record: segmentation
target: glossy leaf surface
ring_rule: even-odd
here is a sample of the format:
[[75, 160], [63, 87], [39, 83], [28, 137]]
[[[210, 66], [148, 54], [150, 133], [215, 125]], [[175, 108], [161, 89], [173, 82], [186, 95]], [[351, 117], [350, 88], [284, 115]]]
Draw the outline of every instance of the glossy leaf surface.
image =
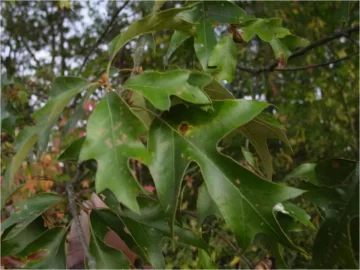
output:
[[[21, 251], [28, 245], [36, 239], [40, 234], [44, 232], [45, 229], [43, 225], [44, 221], [41, 217], [39, 217], [27, 226], [20, 232], [15, 236], [7, 240], [3, 240], [5, 239], [7, 234], [5, 229], [2, 235], [1, 248], [1, 257], [7, 256], [19, 253]], [[14, 228], [9, 227], [9, 231]]]
[[286, 176], [285, 180], [293, 178], [300, 178], [313, 184], [318, 185], [315, 171], [316, 163], [304, 163], [298, 167], [289, 174]]
[[212, 199], [209, 193], [205, 184], [201, 184], [203, 185], [199, 188], [199, 191], [197, 201], [197, 209], [198, 225], [201, 226], [204, 221], [208, 216], [213, 215], [218, 216], [216, 217], [221, 217], [221, 214], [219, 209], [215, 203]]
[[47, 269], [66, 269], [66, 258], [65, 251], [66, 229], [64, 228], [57, 227], [48, 230], [38, 236], [38, 238], [31, 243], [23, 250], [19, 253], [15, 255], [15, 257], [23, 259], [25, 263], [22, 268]]
[[149, 164], [150, 156], [139, 138], [142, 135], [146, 133], [146, 126], [134, 114], [123, 99], [116, 93], [110, 92], [100, 102], [90, 117], [87, 128], [87, 135], [80, 154], [80, 160], [96, 159], [98, 163], [95, 186], [98, 193], [108, 188], [115, 194], [119, 201], [134, 211], [139, 211], [139, 207], [135, 197], [141, 192], [141, 187], [130, 171], [129, 166], [129, 158], [134, 158], [140, 160], [145, 164]]
[[10, 215], [1, 225], [1, 230], [3, 231], [7, 228], [15, 224], [17, 224], [7, 235], [5, 240], [14, 237], [22, 231], [32, 222], [46, 211], [55, 205], [63, 201], [65, 197], [50, 193], [39, 193], [39, 194], [29, 197], [26, 199], [14, 204], [16, 210], [10, 214]]
[[259, 156], [263, 165], [267, 179], [271, 180], [273, 171], [271, 155], [268, 148], [267, 141], [269, 139], [278, 139], [284, 142], [289, 146], [290, 145], [286, 136], [285, 131], [281, 125], [272, 116], [265, 114], [261, 114], [250, 122], [239, 128], [239, 130], [249, 141], [252, 144]]
[[305, 210], [302, 209], [296, 205], [289, 202], [284, 202], [282, 203], [278, 203], [274, 208], [275, 211], [285, 214], [289, 216], [303, 224], [303, 225], [311, 227], [313, 229], [315, 229], [314, 225], [310, 222], [311, 217], [307, 214]]
[[104, 239], [108, 229], [105, 222], [98, 216], [97, 212], [93, 211], [90, 215], [90, 241], [89, 248], [91, 253], [94, 257], [96, 262], [96, 267], [99, 269], [129, 269], [129, 262], [125, 256], [120, 250], [113, 248], [109, 246], [104, 243]]
[[63, 152], [59, 157], [58, 160], [61, 161], [77, 161], [79, 158], [79, 154], [80, 156], [81, 149], [86, 138], [87, 137], [82, 137], [72, 142]]
[[171, 59], [170, 58], [172, 55], [182, 43], [191, 37], [188, 33], [183, 32], [179, 31], [174, 31], [173, 35], [172, 35], [171, 39], [166, 55], [167, 59]]
[[212, 78], [207, 74], [195, 72], [193, 73], [187, 70], [174, 70], [162, 73], [160, 72], [149, 71], [133, 77], [127, 80], [124, 85], [125, 88], [130, 90], [139, 92], [143, 95], [157, 108], [161, 110], [168, 110], [170, 106], [170, 96], [175, 95], [188, 102], [199, 104], [210, 104], [211, 102], [206, 94], [202, 90], [205, 86], [212, 82]]
[[[213, 101], [214, 111], [210, 114], [194, 108], [188, 108], [185, 112], [183, 106], [176, 106], [168, 113], [163, 113], [162, 120], [156, 119], [150, 129], [149, 151], [153, 153], [154, 160], [150, 167], [157, 189], [162, 206], [167, 210], [167, 214], [171, 214], [173, 219], [176, 206], [173, 202], [176, 200], [182, 178], [180, 172], [185, 170], [190, 161], [194, 161], [200, 166], [208, 190], [211, 197], [218, 206], [223, 217], [235, 234], [241, 247], [246, 249], [255, 234], [259, 232], [264, 232], [269, 236], [289, 246], [293, 246], [291, 242], [281, 229], [273, 214], [273, 207], [277, 203], [299, 195], [304, 191], [270, 183], [252, 173], [231, 159], [219, 153], [216, 146], [220, 139], [235, 129], [245, 124], [257, 116], [268, 105], [262, 102], [239, 100]], [[165, 170], [162, 168], [167, 168], [166, 173], [157, 173]], [[158, 139], [160, 135], [164, 136], [162, 140]]]
[[189, 7], [182, 8], [178, 8], [170, 9], [160, 12], [152, 14], [146, 17], [131, 24], [128, 28], [124, 33], [120, 34], [113, 39], [109, 46], [110, 64], [119, 50], [128, 42], [133, 39], [137, 36], [143, 34], [157, 31], [165, 29], [171, 29], [178, 30], [192, 34], [193, 34], [193, 25], [175, 16], [185, 10], [189, 9]]
[[[237, 62], [236, 57], [236, 46], [234, 42], [230, 36], [222, 38], [215, 47], [209, 59], [208, 66], [216, 67], [216, 71], [212, 71], [213, 76], [217, 79], [217, 81], [221, 82], [225, 80], [229, 83], [231, 83], [233, 79], [236, 67]], [[223, 60], [226, 59], [226, 61]]]

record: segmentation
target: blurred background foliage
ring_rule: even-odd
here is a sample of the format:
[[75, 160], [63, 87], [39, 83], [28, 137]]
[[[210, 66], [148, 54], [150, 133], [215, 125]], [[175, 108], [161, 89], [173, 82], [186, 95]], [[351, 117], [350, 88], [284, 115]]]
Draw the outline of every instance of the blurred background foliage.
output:
[[[19, 131], [25, 126], [34, 124], [30, 114], [45, 104], [53, 78], [61, 75], [94, 78], [104, 70], [108, 59], [108, 43], [134, 21], [150, 13], [153, 5], [152, 1], [93, 1], [72, 1], [69, 8], [56, 1], [1, 1], [1, 79], [2, 97], [1, 168], [3, 172], [15, 151], [13, 144]], [[260, 68], [275, 60], [270, 45], [255, 37], [250, 42], [237, 45], [238, 62], [239, 68], [232, 83], [225, 85], [236, 97], [266, 101], [275, 105], [271, 111], [286, 129], [292, 150], [277, 141], [268, 141], [273, 159], [274, 181], [282, 181], [287, 174], [304, 162], [314, 162], [333, 157], [358, 160], [359, 116], [359, 60], [357, 55], [345, 61], [323, 67], [283, 72], [276, 71], [254, 74], [243, 71], [240, 67]], [[335, 1], [294, 1], [259, 2], [255, 1], [235, 1], [250, 14], [260, 18], [280, 17], [283, 21], [283, 26], [295, 34], [313, 42], [357, 24], [359, 20], [359, 2]], [[54, 129], [47, 153], [41, 157], [29, 156], [30, 163], [25, 162], [19, 176], [23, 191], [17, 200], [40, 191], [63, 191], [63, 181], [68, 181], [74, 165], [61, 163], [57, 159], [62, 150], [74, 140], [84, 135], [86, 120], [104, 93], [98, 88], [87, 102], [80, 105], [80, 110], [75, 108], [83, 97], [77, 97], [71, 104]], [[146, 36], [146, 42], [142, 65], [143, 70], [160, 70], [178, 68], [200, 68], [190, 39], [182, 44], [169, 60], [165, 57], [173, 31], [163, 31]], [[288, 66], [306, 66], [325, 62], [350, 55], [359, 49], [358, 34], [336, 39], [289, 61]], [[209, 232], [212, 236], [210, 242], [214, 250], [211, 257], [220, 268], [235, 268], [246, 266], [240, 257], [216, 234]], [[198, 258], [194, 249], [178, 245], [173, 250], [170, 241], [163, 244], [168, 268], [196, 268]], [[120, 84], [130, 76], [136, 44], [136, 39], [121, 49], [112, 65], [120, 70], [112, 79], [112, 85]], [[196, 204], [196, 194], [203, 179], [193, 166], [184, 179], [182, 210], [194, 211]], [[248, 146], [253, 159], [258, 162], [254, 149], [242, 138], [235, 137], [226, 151], [239, 161], [246, 159], [240, 147]], [[285, 257], [291, 268], [305, 268], [311, 258], [293, 251], [285, 250]], [[310, 252], [315, 231], [304, 227], [305, 233], [293, 233], [294, 241]], [[270, 251], [255, 244], [245, 255], [253, 261], [264, 258]], [[304, 202], [300, 197], [297, 201], [310, 214], [315, 227], [319, 226], [319, 215], [313, 205]], [[213, 219], [211, 223], [223, 235], [235, 244], [233, 237], [222, 221]], [[161, 9], [177, 7], [185, 2], [168, 1]], [[226, 33], [228, 26], [216, 25], [218, 38]], [[195, 229], [196, 225], [195, 219], [188, 217], [183, 225]], [[141, 180], [148, 185], [152, 184], [143, 167]], [[91, 186], [92, 175], [88, 180], [83, 182], [84, 194]]]

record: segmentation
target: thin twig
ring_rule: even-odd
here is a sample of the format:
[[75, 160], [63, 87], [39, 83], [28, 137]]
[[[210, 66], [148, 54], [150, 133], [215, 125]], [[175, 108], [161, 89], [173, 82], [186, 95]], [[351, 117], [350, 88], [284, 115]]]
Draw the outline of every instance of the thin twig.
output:
[[351, 41], [357, 48], [360, 48], [359, 43], [353, 39], [350, 35], [346, 35], [348, 36], [344, 36]]
[[295, 67], [281, 68], [276, 68], [273, 70], [282, 72], [285, 71], [293, 71], [304, 70], [321, 67], [326, 66], [331, 64], [335, 64], [349, 59], [354, 56], [359, 54], [359, 52], [355, 52], [345, 57], [334, 60], [328, 61], [323, 63], [310, 65], [306, 66]]
[[90, 50], [88, 54], [86, 56], [78, 72], [78, 76], [80, 75], [86, 63], [89, 59], [92, 53], [98, 46], [101, 42], [104, 37], [105, 37], [109, 30], [111, 28], [120, 12], [125, 8], [130, 1], [125, 1], [123, 5], [117, 9], [111, 18], [111, 19], [104, 31]]
[[69, 208], [71, 212], [71, 214], [74, 220], [78, 235], [80, 241], [84, 251], [84, 254], [88, 261], [88, 265], [90, 269], [96, 269], [96, 263], [94, 258], [91, 254], [85, 238], [84, 233], [82, 229], [77, 208], [75, 197], [75, 186], [81, 181], [83, 172], [84, 170], [84, 163], [80, 163], [78, 166], [77, 170], [74, 177], [66, 184], [66, 189], [68, 197], [69, 204]]
[[[236, 247], [236, 246], [225, 237], [218, 232], [206, 219], [205, 221], [206, 225], [216, 234], [230, 247], [242, 258], [249, 267], [250, 269], [254, 269], [254, 267], [250, 261], [244, 256], [241, 249]], [[182, 212], [192, 217], [197, 218], [197, 215], [189, 211], [184, 211]]]
[[36, 58], [34, 54], [29, 47], [27, 43], [21, 35], [20, 38], [20, 39], [24, 46], [26, 50], [27, 50], [31, 57], [35, 62], [37, 66], [40, 66], [40, 63]]
[[[315, 48], [323, 45], [334, 40], [342, 37], [346, 37], [350, 36], [351, 33], [355, 32], [359, 32], [359, 25], [358, 25], [351, 28], [341, 31], [335, 33], [331, 35], [317, 41], [307, 46], [296, 51], [292, 54], [289, 56], [288, 60], [292, 59], [299, 56], [303, 55], [309, 51]], [[249, 67], [241, 66], [237, 66], [238, 69], [252, 74], [254, 75], [258, 75], [259, 73], [266, 72], [279, 71], [281, 71], [275, 68], [279, 65], [278, 64], [277, 60], [264, 67], [257, 68], [257, 69]], [[283, 71], [284, 69], [280, 70]]]

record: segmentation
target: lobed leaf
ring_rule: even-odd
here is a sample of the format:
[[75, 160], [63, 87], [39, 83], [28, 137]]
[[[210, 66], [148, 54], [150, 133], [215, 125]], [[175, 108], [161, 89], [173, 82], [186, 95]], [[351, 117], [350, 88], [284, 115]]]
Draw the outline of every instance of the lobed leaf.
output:
[[130, 264], [126, 256], [119, 250], [111, 247], [105, 244], [104, 239], [108, 229], [105, 222], [100, 218], [96, 211], [92, 211], [90, 214], [90, 238], [89, 249], [91, 253], [94, 257], [96, 264], [97, 269], [128, 269]]
[[130, 171], [129, 164], [129, 159], [134, 158], [139, 160], [145, 164], [150, 164], [150, 156], [139, 137], [146, 133], [146, 126], [131, 110], [123, 99], [116, 92], [109, 92], [99, 103], [89, 119], [87, 127], [87, 135], [82, 147], [80, 155], [80, 160], [96, 159], [98, 163], [98, 167], [96, 175], [95, 187], [97, 192], [101, 192], [107, 188], [111, 190], [116, 196], [119, 201], [134, 211], [139, 212], [139, 207], [135, 197], [142, 191], [141, 187]]
[[33, 196], [27, 198], [14, 204], [14, 206], [17, 210], [11, 213], [9, 217], [1, 224], [1, 228], [2, 232], [6, 229], [15, 224], [17, 225], [6, 235], [5, 240], [11, 239], [17, 235], [25, 229], [28, 225], [45, 212], [57, 204], [61, 203], [65, 197], [50, 193], [40, 193]]
[[9, 239], [5, 240], [4, 239], [11, 230], [12, 228], [11, 226], [4, 230], [1, 236], [1, 257], [10, 256], [18, 253], [24, 249], [28, 245], [36, 239], [39, 235], [45, 231], [43, 224], [44, 222], [42, 218], [38, 217], [27, 226], [20, 232], [15, 236]]
[[177, 96], [185, 101], [197, 104], [210, 104], [211, 102], [208, 97], [203, 91], [204, 87], [212, 81], [212, 77], [204, 73], [196, 72], [192, 72], [188, 70], [173, 70], [166, 72], [161, 72], [149, 71], [142, 73], [127, 80], [124, 84], [124, 88], [141, 93], [144, 96], [157, 108], [161, 110], [168, 110], [170, 107], [170, 96], [173, 95]]
[[243, 134], [249, 141], [252, 144], [259, 156], [263, 165], [267, 179], [271, 180], [273, 171], [272, 160], [271, 155], [268, 148], [267, 141], [269, 139], [278, 139], [290, 146], [284, 130], [282, 126], [272, 116], [265, 114], [260, 114], [250, 122], [239, 128], [239, 132]]
[[49, 229], [40, 235], [23, 250], [15, 255], [14, 257], [24, 259], [24, 264], [21, 268], [48, 269], [66, 269], [66, 261], [65, 246], [66, 234], [67, 230], [65, 228], [58, 227]]
[[[208, 66], [216, 67], [216, 70], [212, 73], [215, 79], [221, 82], [225, 80], [229, 83], [231, 83], [233, 79], [235, 73], [237, 61], [236, 58], [236, 46], [234, 42], [230, 36], [227, 36], [217, 43], [217, 44], [212, 52], [208, 62]], [[226, 59], [226, 61], [223, 60]]]
[[174, 31], [174, 32], [171, 38], [170, 44], [167, 51], [166, 56], [167, 59], [169, 60], [173, 53], [178, 49], [181, 44], [191, 37], [192, 36], [187, 33], [179, 31]]
[[208, 71], [208, 62], [212, 52], [215, 47], [217, 42], [215, 34], [212, 25], [210, 21], [204, 18], [202, 18], [198, 23], [196, 26], [196, 31], [197, 35], [195, 37], [194, 42], [194, 46], [195, 52], [197, 56], [204, 71]]
[[61, 154], [58, 158], [58, 161], [78, 161], [81, 150], [86, 137], [84, 136], [72, 142]]
[[[173, 225], [176, 206], [182, 175], [190, 161], [195, 161], [200, 167], [205, 180], [206, 186], [213, 201], [217, 204], [223, 217], [235, 234], [242, 248], [246, 249], [255, 234], [262, 231], [272, 238], [288, 246], [294, 246], [288, 237], [284, 234], [275, 217], [273, 211], [274, 204], [299, 195], [304, 191], [275, 184], [264, 180], [246, 169], [230, 158], [219, 153], [216, 147], [219, 140], [235, 129], [247, 123], [258, 115], [268, 104], [255, 101], [233, 100], [213, 101], [214, 112], [208, 113], [191, 107], [184, 111], [184, 106], [177, 106], [162, 115], [162, 119], [155, 119], [150, 129], [149, 151], [153, 153], [153, 163], [149, 166], [157, 189], [161, 205], [166, 211]], [[165, 172], [163, 168], [168, 168]]]
[[207, 189], [205, 184], [202, 184], [200, 188], [199, 189], [197, 201], [197, 208], [198, 226], [201, 226], [205, 220], [208, 216], [214, 215], [218, 217], [222, 217], [220, 211], [218, 207], [212, 199]]
[[177, 17], [179, 13], [192, 7], [190, 6], [186, 7], [169, 9], [157, 13], [153, 13], [146, 17], [131, 24], [128, 28], [124, 33], [120, 34], [113, 39], [109, 46], [109, 52], [110, 58], [108, 68], [112, 61], [119, 50], [128, 42], [137, 36], [142, 34], [149, 33], [161, 30], [170, 29], [178, 30], [189, 33], [191, 36], [194, 31], [192, 24], [181, 19]]
[[305, 163], [303, 164], [302, 164], [285, 177], [285, 181], [286, 180], [294, 178], [300, 178], [315, 185], [318, 185], [315, 171], [316, 163]]

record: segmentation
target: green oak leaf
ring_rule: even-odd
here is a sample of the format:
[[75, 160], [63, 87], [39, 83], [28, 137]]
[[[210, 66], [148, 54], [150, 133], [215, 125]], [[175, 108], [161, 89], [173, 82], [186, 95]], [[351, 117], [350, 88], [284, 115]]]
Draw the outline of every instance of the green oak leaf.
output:
[[[66, 106], [71, 100], [75, 95], [81, 92], [86, 88], [90, 86], [89, 84], [85, 79], [76, 77], [58, 77], [54, 79], [54, 80], [50, 94], [50, 98], [44, 107], [34, 113], [33, 116], [37, 123], [37, 131], [39, 135], [38, 150], [39, 155], [46, 150], [47, 144], [48, 146], [49, 135], [58, 118]], [[97, 84], [92, 84], [96, 87], [97, 87]]]
[[280, 40], [290, 51], [294, 51], [298, 48], [301, 47], [305, 47], [309, 45], [309, 40], [299, 37], [295, 35], [288, 35], [280, 39]]
[[204, 87], [204, 90], [209, 97], [213, 100], [220, 99], [218, 100], [230, 99], [234, 99], [234, 96], [224, 87], [216, 80], [214, 79], [212, 82]]
[[276, 59], [283, 64], [286, 64], [289, 57], [296, 48], [303, 47], [307, 46], [310, 42], [307, 40], [291, 34], [289, 30], [282, 27], [282, 20], [278, 18], [263, 19], [259, 18], [254, 18], [248, 20], [241, 24], [241, 28], [243, 33], [244, 40], [248, 42], [254, 35], [258, 35], [264, 42], [269, 42], [273, 50]]
[[[126, 225], [126, 218], [130, 219], [157, 231], [161, 233], [162, 237], [172, 238], [177, 241], [184, 244], [208, 251], [208, 244], [199, 236], [195, 234], [191, 231], [178, 226], [170, 227], [165, 218], [166, 216], [159, 202], [153, 200], [148, 198], [139, 198], [139, 202], [141, 206], [141, 215], [127, 209], [124, 210], [124, 215], [123, 219]], [[128, 226], [129, 231], [130, 230], [131, 226]], [[133, 236], [136, 239], [135, 233]]]
[[289, 57], [292, 53], [281, 41], [280, 39], [274, 36], [272, 40], [271, 39], [270, 44], [273, 50], [275, 58], [278, 62], [282, 64], [286, 64]]
[[213, 215], [218, 216], [216, 217], [221, 217], [221, 215], [220, 211], [218, 207], [212, 199], [209, 193], [205, 184], [202, 184], [200, 188], [199, 189], [197, 201], [197, 210], [198, 226], [201, 226], [204, 221], [208, 216]]
[[[86, 118], [87, 114], [84, 108], [84, 105], [86, 101], [87, 101], [97, 88], [99, 86], [95, 85], [92, 87], [90, 87], [82, 98], [79, 104], [76, 108], [74, 112], [69, 116], [65, 125], [62, 129], [62, 138], [64, 138], [68, 135], [69, 131], [75, 128], [78, 121]], [[103, 71], [100, 76], [97, 77], [100, 77], [94, 80], [94, 81], [98, 81], [103, 73], [105, 72]]]
[[96, 211], [92, 211], [90, 214], [90, 241], [89, 248], [90, 252], [94, 257], [96, 264], [97, 269], [128, 269], [130, 264], [126, 256], [118, 249], [113, 248], [105, 244], [104, 240], [105, 236], [108, 231], [107, 224], [100, 218]]
[[[110, 208], [112, 209], [106, 209], [92, 210], [97, 217], [97, 219], [102, 220], [101, 222], [107, 227], [116, 233], [126, 244], [129, 248], [142, 257], [146, 259], [147, 257], [146, 253], [151, 250], [151, 247], [143, 243], [147, 240], [145, 239], [139, 239], [144, 241], [140, 244], [135, 241], [135, 239], [127, 228], [131, 224], [125, 224], [123, 218], [123, 213], [118, 211], [115, 214], [114, 210], [117, 210], [117, 206], [119, 206], [117, 199], [111, 196], [110, 200], [114, 203]], [[101, 193], [109, 195], [111, 193]], [[103, 202], [107, 203], [107, 199]], [[146, 247], [146, 249], [143, 248]], [[102, 197], [105, 195], [101, 196]]]
[[10, 214], [10, 215], [1, 225], [1, 230], [2, 232], [9, 227], [15, 224], [17, 225], [9, 231], [9, 232], [6, 236], [5, 240], [11, 239], [17, 235], [25, 229], [28, 225], [45, 212], [57, 204], [63, 202], [65, 197], [50, 193], [40, 193], [33, 196], [27, 198], [14, 204], [16, 210]]
[[281, 27], [282, 23], [282, 19], [278, 18], [263, 19], [261, 18], [254, 18], [248, 20], [241, 24], [241, 28], [243, 32], [244, 41], [248, 42], [254, 35], [258, 35], [262, 40], [266, 42], [270, 42], [273, 38], [273, 37], [282, 38], [290, 34], [289, 30]]
[[230, 1], [203, 1], [196, 5], [191, 8], [191, 10], [185, 11], [180, 14], [180, 17], [185, 20], [194, 23], [198, 21], [203, 17], [204, 17], [212, 22], [217, 23], [237, 24], [247, 20], [251, 18], [244, 10], [234, 3]]
[[304, 198], [318, 205], [325, 212], [325, 220], [318, 231], [313, 248], [313, 268], [329, 268], [340, 267], [348, 269], [357, 269], [358, 265], [355, 259], [352, 244], [352, 237], [350, 229], [351, 222], [359, 217], [359, 166], [357, 162], [343, 159], [331, 159], [320, 162], [315, 168], [317, 180], [322, 187], [315, 188], [304, 194]]
[[[123, 211], [119, 211], [119, 203], [111, 196], [106, 196], [105, 202], [111, 209], [96, 210], [98, 216], [106, 222], [107, 226], [120, 236], [125, 242], [129, 248], [133, 250], [154, 267], [157, 268], [165, 268], [165, 265], [160, 244], [163, 237], [171, 237], [171, 233], [169, 225], [166, 222], [164, 218], [164, 213], [160, 206], [157, 202], [147, 198], [139, 198], [139, 202], [141, 207], [141, 216], [127, 209]], [[201, 238], [190, 231], [177, 226], [176, 225], [174, 230], [177, 237], [177, 241], [189, 245], [202, 249], [207, 250], [208, 246]]]
[[241, 23], [251, 18], [244, 10], [234, 3], [230, 1], [206, 1], [204, 7], [204, 14], [210, 21], [218, 23], [237, 24]]
[[39, 137], [39, 135], [34, 127], [29, 127], [18, 135], [25, 134], [27, 136], [23, 138], [20, 143], [16, 144], [15, 147], [17, 150], [16, 154], [14, 155], [10, 164], [6, 170], [1, 188], [1, 207], [3, 207], [6, 200], [9, 196], [16, 188], [13, 181], [16, 173], [20, 167], [23, 161], [27, 156], [29, 152], [37, 141]]
[[15, 236], [7, 240], [4, 240], [9, 232], [16, 226], [5, 229], [1, 236], [1, 257], [10, 256], [20, 252], [29, 244], [35, 240], [38, 236], [47, 229], [43, 226], [44, 222], [43, 217], [38, 217], [28, 225], [20, 232]]
[[298, 221], [304, 225], [309, 227], [315, 230], [315, 226], [310, 222], [311, 217], [306, 213], [306, 211], [296, 205], [289, 202], [282, 202], [284, 203], [279, 203], [275, 205], [274, 210], [277, 212], [279, 212], [287, 215]]
[[72, 142], [61, 154], [58, 158], [58, 161], [78, 161], [81, 150], [82, 147], [85, 140], [85, 137], [82, 137]]
[[217, 265], [213, 262], [208, 254], [208, 253], [203, 250], [199, 250], [198, 252], [199, 260], [198, 264], [203, 268], [201, 269], [218, 269]]
[[66, 269], [66, 262], [65, 245], [66, 235], [67, 229], [59, 227], [54, 227], [56, 228], [49, 229], [40, 235], [20, 252], [13, 256], [24, 260], [25, 263], [22, 268], [47, 269]]
[[146, 133], [146, 126], [131, 110], [123, 99], [116, 92], [109, 92], [99, 103], [89, 119], [87, 127], [87, 135], [82, 147], [80, 154], [80, 160], [96, 159], [98, 163], [95, 185], [96, 191], [100, 192], [107, 188], [111, 190], [116, 196], [119, 201], [134, 211], [139, 212], [139, 207], [135, 197], [141, 192], [141, 187], [130, 171], [129, 164], [129, 159], [134, 158], [139, 160], [145, 164], [150, 164], [150, 156], [139, 138], [142, 135]]
[[194, 46], [195, 52], [197, 56], [204, 71], [208, 71], [208, 62], [212, 52], [215, 47], [217, 42], [213, 27], [211, 22], [205, 18], [201, 18], [196, 27], [196, 33], [197, 33], [194, 40]]
[[252, 144], [259, 156], [263, 165], [267, 179], [271, 180], [273, 171], [272, 160], [268, 147], [267, 143], [267, 139], [279, 139], [285, 143], [290, 147], [290, 143], [289, 143], [284, 130], [282, 126], [278, 123], [276, 119], [271, 116], [267, 114], [260, 114], [255, 118], [251, 121], [238, 129], [249, 141]]
[[184, 20], [189, 22], [196, 23], [196, 34], [194, 42], [194, 49], [204, 71], [208, 71], [208, 62], [213, 50], [217, 43], [215, 34], [213, 28], [213, 23], [240, 23], [251, 18], [245, 11], [235, 4], [229, 1], [202, 1], [190, 10], [182, 12], [181, 15]]
[[298, 48], [303, 47], [309, 45], [309, 41], [305, 39], [298, 37], [294, 35], [288, 35], [282, 38], [278, 38], [274, 36], [272, 40], [271, 39], [270, 44], [274, 52], [275, 57], [278, 61], [282, 61], [284, 65], [285, 64], [287, 63], [288, 59], [293, 52]]
[[30, 127], [23, 131], [20, 139], [15, 146], [17, 152], [8, 168], [7, 168], [2, 186], [2, 197], [1, 201], [3, 206], [4, 201], [14, 188], [13, 180], [17, 171], [35, 143], [38, 142], [38, 154], [40, 154], [46, 149], [48, 142], [50, 132], [53, 126], [66, 106], [75, 95], [81, 92], [91, 85], [84, 78], [66, 77], [59, 77], [54, 80], [52, 87], [52, 96], [44, 107], [34, 113], [33, 116], [37, 123], [36, 126]]
[[131, 24], [125, 32], [115, 37], [111, 42], [109, 46], [109, 52], [110, 58], [108, 68], [109, 69], [112, 61], [119, 50], [128, 42], [136, 37], [136, 36], [161, 30], [170, 29], [178, 30], [189, 33], [191, 36], [194, 31], [193, 24], [185, 21], [176, 16], [182, 11], [192, 8], [189, 5], [188, 7], [168, 9], [157, 13], [153, 13], [146, 17]]
[[285, 180], [292, 179], [292, 178], [297, 179], [295, 178], [300, 178], [315, 185], [318, 185], [315, 171], [316, 163], [305, 163], [303, 164], [302, 164], [285, 177]]
[[171, 70], [173, 71], [163, 72], [147, 71], [131, 78], [126, 81], [123, 86], [127, 89], [141, 93], [144, 96], [157, 108], [161, 110], [168, 110], [170, 107], [170, 96], [174, 95], [188, 102], [196, 104], [212, 104], [208, 96], [203, 92], [203, 88], [212, 82], [212, 77], [204, 73], [196, 72], [192, 72], [188, 70]]
[[218, 207], [225, 220], [236, 236], [241, 248], [245, 250], [251, 242], [253, 237], [259, 232], [263, 232], [273, 239], [289, 246], [295, 247], [276, 221], [273, 208], [276, 204], [283, 201], [302, 194], [302, 190], [271, 183], [254, 174], [230, 158], [220, 153], [216, 147], [219, 141], [227, 134], [255, 118], [268, 104], [256, 101], [237, 100], [213, 101], [213, 112], [207, 113], [192, 106], [186, 110], [182, 105], [173, 107], [169, 112], [165, 112], [160, 119], [155, 119], [150, 129], [148, 147], [153, 156], [153, 162], [149, 165], [156, 187], [161, 205], [165, 209], [170, 224], [174, 224], [175, 215], [183, 173], [191, 161], [196, 162], [201, 169], [209, 194]]
[[127, 230], [129, 231], [134, 238], [137, 244], [142, 248], [145, 255], [145, 259], [156, 269], [165, 269], [165, 263], [164, 258], [162, 252], [162, 248], [161, 243], [162, 237], [162, 233], [150, 227], [140, 223], [134, 220], [124, 217], [123, 220], [126, 225]]
[[[237, 62], [236, 57], [236, 46], [234, 42], [230, 36], [227, 36], [220, 40], [217, 44], [212, 52], [208, 62], [208, 67], [216, 67], [216, 71], [212, 71], [213, 76], [215, 77], [217, 81], [221, 81], [225, 80], [229, 83], [231, 83], [233, 79], [235, 72]], [[223, 60], [226, 59], [226, 61]]]
[[166, 56], [167, 60], [169, 60], [173, 53], [178, 49], [181, 44], [191, 37], [189, 34], [181, 31], [174, 31], [174, 32], [171, 38], [170, 44], [167, 51]]

